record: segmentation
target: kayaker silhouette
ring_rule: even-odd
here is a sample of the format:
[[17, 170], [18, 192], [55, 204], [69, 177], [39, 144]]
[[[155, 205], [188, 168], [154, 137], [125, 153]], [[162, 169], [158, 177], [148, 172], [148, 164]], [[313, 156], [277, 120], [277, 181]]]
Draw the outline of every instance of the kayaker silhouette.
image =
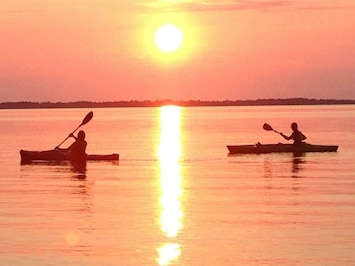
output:
[[87, 143], [85, 140], [85, 133], [83, 130], [79, 131], [77, 137], [75, 137], [73, 133], [69, 134], [69, 137], [72, 137], [76, 140], [67, 148], [62, 149], [58, 147], [56, 147], [56, 150], [60, 150], [68, 153], [69, 158], [72, 160], [84, 160], [86, 155], [86, 151]]
[[293, 132], [292, 133], [290, 136], [287, 136], [280, 132], [280, 134], [284, 139], [288, 140], [292, 140], [294, 141], [294, 145], [299, 145], [303, 143], [303, 140], [307, 139], [307, 138], [302, 132], [298, 130], [298, 126], [295, 122], [291, 124], [291, 128]]

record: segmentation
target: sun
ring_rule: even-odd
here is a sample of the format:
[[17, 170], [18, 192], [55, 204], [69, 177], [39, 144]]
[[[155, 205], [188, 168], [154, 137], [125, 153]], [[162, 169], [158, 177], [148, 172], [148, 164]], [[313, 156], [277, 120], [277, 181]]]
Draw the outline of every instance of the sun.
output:
[[191, 21], [188, 16], [180, 14], [174, 14], [168, 13], [155, 16], [142, 16], [142, 20], [144, 27], [138, 28], [135, 37], [137, 43], [141, 43], [142, 52], [151, 59], [151, 63], [160, 67], [177, 67], [187, 63], [194, 57], [199, 55], [203, 49], [197, 48], [202, 46], [206, 43], [197, 41], [202, 38], [197, 29]]
[[165, 24], [157, 29], [155, 33], [154, 39], [156, 45], [159, 50], [165, 53], [172, 53], [176, 51], [182, 46], [184, 37], [181, 31], [177, 26], [170, 24]]

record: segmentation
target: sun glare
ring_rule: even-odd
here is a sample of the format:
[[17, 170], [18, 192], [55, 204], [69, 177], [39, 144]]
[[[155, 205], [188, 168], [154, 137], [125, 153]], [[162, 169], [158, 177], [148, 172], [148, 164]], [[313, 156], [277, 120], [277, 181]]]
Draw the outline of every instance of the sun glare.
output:
[[161, 108], [161, 132], [158, 153], [161, 173], [160, 184], [162, 194], [160, 198], [161, 212], [161, 231], [171, 240], [158, 248], [159, 258], [157, 258], [159, 265], [168, 265], [172, 261], [178, 259], [181, 253], [180, 244], [176, 243], [176, 238], [180, 230], [183, 226], [181, 221], [183, 214], [181, 206], [180, 198], [182, 194], [180, 168], [181, 145], [180, 142], [180, 107], [176, 106], [165, 106]]
[[161, 201], [161, 206], [163, 210], [161, 218], [162, 226], [162, 230], [166, 233], [168, 237], [175, 237], [182, 226], [180, 221], [182, 214], [180, 207], [180, 203], [179, 199], [182, 193], [180, 185], [181, 180], [179, 159], [181, 151], [180, 142], [180, 108], [176, 106], [165, 106], [161, 108], [161, 134], [159, 148], [159, 157], [161, 172], [161, 188], [162, 192]]
[[158, 28], [156, 32], [155, 33], [155, 43], [159, 50], [166, 53], [171, 53], [177, 51], [181, 46], [183, 42], [183, 35], [181, 31], [177, 26], [171, 24], [167, 24]]

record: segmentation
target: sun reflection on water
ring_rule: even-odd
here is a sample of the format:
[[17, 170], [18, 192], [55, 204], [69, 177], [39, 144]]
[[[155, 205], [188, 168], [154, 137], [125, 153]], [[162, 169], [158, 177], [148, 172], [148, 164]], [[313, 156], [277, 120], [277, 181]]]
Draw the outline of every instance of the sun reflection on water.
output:
[[[177, 237], [179, 231], [182, 227], [181, 219], [183, 214], [181, 210], [180, 199], [182, 192], [181, 186], [180, 165], [179, 161], [181, 153], [180, 134], [180, 107], [176, 106], [165, 106], [161, 108], [161, 125], [159, 149], [159, 156], [161, 176], [160, 181], [161, 192], [160, 203], [162, 209], [161, 214], [161, 230], [167, 237], [172, 239]], [[157, 260], [159, 265], [168, 265], [172, 260], [176, 260], [181, 254], [180, 245], [171, 241], [171, 243], [166, 243], [157, 249], [159, 256]]]

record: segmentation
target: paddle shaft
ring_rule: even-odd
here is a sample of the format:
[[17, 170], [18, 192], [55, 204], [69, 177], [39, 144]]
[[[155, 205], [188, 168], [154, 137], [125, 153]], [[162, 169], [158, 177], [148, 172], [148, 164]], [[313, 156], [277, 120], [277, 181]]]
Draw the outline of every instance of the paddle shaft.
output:
[[80, 125], [67, 136], [58, 146], [55, 147], [58, 148], [73, 134], [82, 126], [86, 124], [91, 120], [93, 116], [93, 112], [91, 110], [85, 117]]
[[275, 133], [282, 134], [281, 132], [274, 130], [273, 130]]
[[69, 140], [70, 135], [75, 133], [82, 125], [79, 125], [76, 129], [63, 140], [57, 147], [60, 147], [68, 138]]

